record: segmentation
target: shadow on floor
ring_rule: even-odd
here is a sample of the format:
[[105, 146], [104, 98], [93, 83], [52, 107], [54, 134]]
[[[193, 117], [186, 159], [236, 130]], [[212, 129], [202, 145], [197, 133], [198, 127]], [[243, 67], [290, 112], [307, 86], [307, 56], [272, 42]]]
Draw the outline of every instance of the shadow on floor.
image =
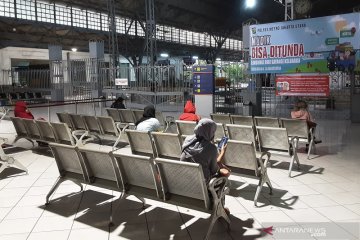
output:
[[[144, 239], [153, 238], [176, 239], [190, 237], [193, 239], [203, 239], [206, 234], [209, 222], [209, 218], [200, 218], [191, 214], [183, 213], [160, 207], [147, 205], [144, 211], [142, 203], [126, 199], [111, 201], [112, 195], [90, 190], [80, 193], [73, 193], [52, 200], [49, 205], [40, 206], [40, 208], [65, 217], [69, 217], [76, 214], [75, 221], [108, 232], [119, 232], [118, 235], [127, 239]], [[225, 223], [222, 219], [216, 223], [209, 239], [231, 239], [231, 236], [236, 236], [235, 239], [256, 239], [266, 234], [259, 228], [255, 235], [242, 236], [247, 230], [247, 228], [253, 228], [254, 219], [242, 220], [230, 214], [231, 223], [229, 231]], [[113, 225], [109, 227], [111, 211]], [[219, 238], [219, 236], [225, 236], [226, 234], [227, 238]]]
[[[26, 172], [15, 167], [8, 167], [4, 169], [5, 170], [0, 173], [0, 179], [10, 178], [15, 177], [21, 175], [26, 175]], [[0, 168], [2, 165], [1, 163]]]
[[[321, 167], [317, 167], [314, 169], [313, 170], [314, 166], [312, 165], [310, 165], [304, 164], [300, 162], [300, 167], [299, 169], [297, 165], [294, 161], [291, 177], [295, 177], [307, 174], [323, 174], [325, 168]], [[285, 161], [282, 161], [270, 160], [271, 166], [271, 168], [274, 168], [283, 169], [287, 171], [289, 170], [290, 163]]]
[[[275, 206], [281, 208], [290, 209], [294, 209], [290, 206], [294, 205], [299, 198], [298, 196], [292, 196], [284, 200], [283, 197], [288, 191], [280, 189], [273, 188], [272, 194], [270, 194], [270, 190], [267, 185], [264, 184], [261, 193], [258, 198], [258, 208], [260, 209], [269, 205]], [[254, 201], [255, 194], [257, 189], [257, 184], [252, 184], [245, 182], [230, 180], [231, 186], [229, 195], [238, 198], [242, 198], [250, 201]], [[271, 196], [271, 201], [264, 196], [268, 194], [270, 198]]]

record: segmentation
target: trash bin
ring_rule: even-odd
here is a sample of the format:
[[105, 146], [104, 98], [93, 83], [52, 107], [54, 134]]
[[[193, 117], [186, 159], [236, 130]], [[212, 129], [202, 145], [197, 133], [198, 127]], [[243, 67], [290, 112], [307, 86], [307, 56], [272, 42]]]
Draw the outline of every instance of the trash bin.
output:
[[244, 101], [243, 104], [243, 115], [246, 116], [253, 116], [253, 109], [252, 102], [250, 101]]

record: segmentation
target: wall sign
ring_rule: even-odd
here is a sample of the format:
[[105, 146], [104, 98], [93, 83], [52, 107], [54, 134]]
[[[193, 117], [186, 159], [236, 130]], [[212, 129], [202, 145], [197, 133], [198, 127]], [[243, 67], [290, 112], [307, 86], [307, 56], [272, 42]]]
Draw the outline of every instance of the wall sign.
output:
[[303, 75], [294, 74], [290, 75], [280, 75], [276, 77], [276, 95], [279, 96], [329, 96], [329, 75]]
[[354, 70], [357, 66], [356, 57], [356, 53], [360, 48], [360, 13], [347, 14], [283, 22], [250, 26], [250, 65], [252, 74], [261, 73], [327, 73], [331, 67], [340, 68], [337, 70]]

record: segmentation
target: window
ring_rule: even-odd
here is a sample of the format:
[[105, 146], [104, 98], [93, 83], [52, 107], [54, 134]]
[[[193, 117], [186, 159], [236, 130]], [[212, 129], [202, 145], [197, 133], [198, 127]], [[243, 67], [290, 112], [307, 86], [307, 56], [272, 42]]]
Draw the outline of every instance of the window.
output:
[[172, 27], [172, 31], [171, 32], [172, 36], [171, 39], [172, 37], [172, 42], [174, 42], [179, 43], [180, 41], [180, 37], [179, 39], [180, 34], [180, 30], [178, 28]]
[[0, 1], [0, 16], [11, 17], [15, 17], [14, 0], [4, 0]]
[[179, 29], [179, 43], [183, 44], [187, 44], [187, 39], [186, 41], [187, 37], [187, 31], [185, 30]]
[[77, 8], [72, 8], [72, 14], [73, 22], [73, 26], [76, 27], [86, 28], [87, 26], [86, 10], [82, 10]]
[[54, 4], [52, 4], [44, 2], [37, 1], [37, 20], [43, 22], [53, 23], [55, 22], [54, 17]]
[[108, 15], [103, 13], [101, 13], [101, 25], [102, 31], [109, 31], [108, 19]]
[[118, 33], [125, 34], [126, 29], [125, 26], [125, 18], [120, 17], [116, 17], [116, 32]]
[[89, 11], [87, 11], [88, 27], [89, 29], [100, 30], [101, 30], [101, 17], [100, 13], [93, 12]]
[[161, 25], [157, 25], [156, 28], [156, 33], [157, 39], [162, 40], [160, 41], [164, 41], [164, 27]]
[[136, 30], [135, 27], [135, 21], [131, 19], [127, 19], [126, 17], [125, 21], [126, 31], [128, 31], [128, 35], [135, 35]]
[[60, 5], [55, 5], [55, 11], [56, 23], [59, 24], [63, 25], [67, 25], [71, 26], [71, 7], [68, 7]]
[[[145, 35], [145, 33], [139, 21], [136, 21], [137, 27], [137, 36], [141, 36], [144, 37]], [[146, 23], [144, 22], [142, 22], [142, 24], [145, 28]]]
[[193, 36], [192, 41], [193, 39], [192, 44], [193, 45], [199, 46], [200, 44], [199, 33], [195, 32], [192, 32]]
[[188, 45], [193, 45], [193, 32], [189, 31], [186, 31], [186, 37], [187, 41], [186, 41]]
[[171, 27], [167, 26], [163, 26], [164, 36], [164, 40], [167, 41], [172, 41], [171, 34], [172, 36], [171, 29], [172, 31]]
[[17, 18], [29, 20], [36, 20], [35, 5], [35, 1], [27, 0], [17, 0], [16, 2], [17, 14]]

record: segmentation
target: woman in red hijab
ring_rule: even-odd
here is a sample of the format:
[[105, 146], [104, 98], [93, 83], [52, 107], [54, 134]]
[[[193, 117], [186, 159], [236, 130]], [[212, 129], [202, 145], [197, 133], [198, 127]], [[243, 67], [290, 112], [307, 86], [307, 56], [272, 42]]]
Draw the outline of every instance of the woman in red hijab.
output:
[[193, 121], [198, 122], [200, 120], [200, 116], [199, 116], [195, 114], [196, 110], [195, 106], [193, 104], [190, 100], [188, 100], [184, 108], [184, 113], [180, 115], [179, 120], [188, 121]]
[[31, 112], [27, 109], [27, 105], [26, 102], [22, 101], [18, 101], [17, 103], [16, 101], [14, 112], [15, 117], [23, 118], [28, 119], [34, 119], [34, 117]]

